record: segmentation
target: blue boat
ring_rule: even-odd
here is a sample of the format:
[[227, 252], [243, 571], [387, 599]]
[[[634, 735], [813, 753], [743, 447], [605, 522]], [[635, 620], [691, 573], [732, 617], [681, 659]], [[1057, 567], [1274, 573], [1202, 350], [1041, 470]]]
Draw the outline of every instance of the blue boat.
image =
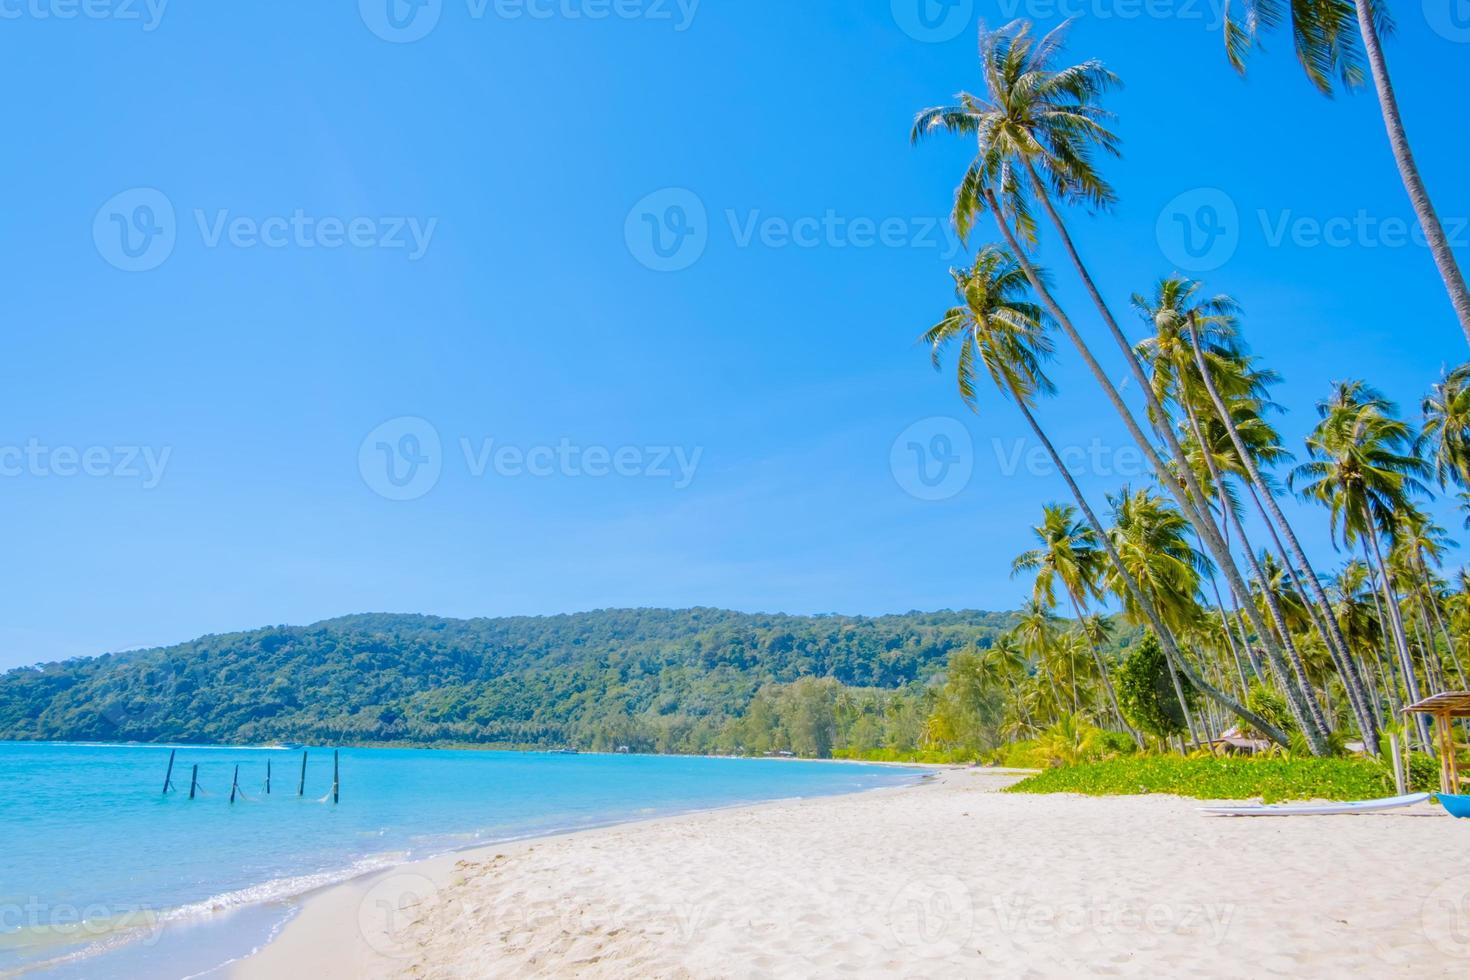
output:
[[1464, 795], [1456, 795], [1440, 793], [1435, 796], [1450, 815], [1459, 818], [1470, 818], [1470, 796]]

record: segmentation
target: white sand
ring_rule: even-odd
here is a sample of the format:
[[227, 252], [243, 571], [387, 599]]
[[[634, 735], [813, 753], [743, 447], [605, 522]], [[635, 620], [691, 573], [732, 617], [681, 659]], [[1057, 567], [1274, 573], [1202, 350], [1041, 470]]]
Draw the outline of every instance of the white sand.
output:
[[448, 856], [341, 886], [313, 898], [277, 941], [239, 966], [242, 978], [426, 977], [738, 978], [1107, 976], [1470, 976], [1470, 823], [1455, 821], [1434, 805], [1378, 815], [1242, 819], [1203, 816], [1196, 801], [1168, 797], [1094, 798], [997, 794], [1013, 778], [979, 770], [950, 770], [922, 786], [697, 814]]

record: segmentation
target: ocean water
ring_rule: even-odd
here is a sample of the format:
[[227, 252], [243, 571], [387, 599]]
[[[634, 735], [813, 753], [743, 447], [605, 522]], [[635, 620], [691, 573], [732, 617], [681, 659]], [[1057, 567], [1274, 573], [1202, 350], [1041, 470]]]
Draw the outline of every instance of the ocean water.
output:
[[[380, 749], [341, 749], [340, 803], [331, 803], [332, 750], [307, 749], [305, 793], [298, 796], [303, 750], [178, 746], [171, 793], [162, 792], [171, 747], [0, 742], [0, 978], [16, 971], [54, 977], [202, 977], [268, 938], [294, 911], [293, 899], [317, 888], [400, 862], [470, 846], [669, 814], [766, 800], [837, 794], [913, 782], [920, 773], [900, 768], [773, 760]], [[199, 793], [188, 799], [193, 766], [199, 766]], [[229, 799], [236, 765], [240, 790], [233, 805]]]

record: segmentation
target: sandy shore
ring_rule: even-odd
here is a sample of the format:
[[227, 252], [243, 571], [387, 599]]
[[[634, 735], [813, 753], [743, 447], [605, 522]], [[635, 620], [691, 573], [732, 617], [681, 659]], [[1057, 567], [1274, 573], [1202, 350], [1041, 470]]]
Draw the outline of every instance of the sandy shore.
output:
[[425, 977], [749, 978], [1184, 975], [1309, 977], [1470, 975], [1470, 828], [1432, 805], [1364, 817], [1206, 818], [1193, 801], [1167, 797], [1102, 798], [996, 794], [1012, 777], [979, 770], [949, 770], [921, 786], [691, 815], [446, 856], [341, 886], [313, 898], [273, 944], [240, 964], [235, 976], [247, 978]]

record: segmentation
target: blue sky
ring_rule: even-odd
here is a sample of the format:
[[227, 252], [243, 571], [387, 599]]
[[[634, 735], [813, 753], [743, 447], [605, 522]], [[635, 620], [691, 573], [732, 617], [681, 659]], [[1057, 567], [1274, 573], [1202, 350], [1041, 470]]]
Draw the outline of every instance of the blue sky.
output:
[[[1243, 81], [1225, 64], [1211, 6], [1191, 0], [1012, 0], [931, 8], [931, 31], [905, 1], [443, 0], [388, 20], [386, 2], [229, 4], [16, 0], [0, 26], [11, 150], [0, 161], [7, 202], [0, 444], [9, 559], [0, 572], [0, 666], [184, 640], [195, 635], [372, 610], [491, 616], [639, 605], [856, 613], [1016, 605], [1028, 587], [1007, 574], [1042, 503], [1065, 494], [1056, 477], [1027, 467], [1022, 422], [993, 400], [974, 418], [914, 341], [949, 303], [948, 268], [961, 260], [943, 221], [968, 148], [959, 142], [906, 143], [912, 112], [976, 85], [973, 26], [1022, 13], [1048, 24], [1073, 9], [1072, 54], [1102, 57], [1127, 83], [1112, 99], [1125, 156], [1106, 167], [1122, 198], [1115, 215], [1072, 215], [1077, 240], [1117, 309], [1180, 261], [1169, 209], [1211, 204], [1230, 225], [1200, 278], [1246, 305], [1248, 341], [1283, 377], [1284, 429], [1295, 447], [1332, 379], [1365, 375], [1410, 409], [1444, 364], [1464, 360], [1466, 349], [1426, 250], [1395, 236], [1411, 217], [1370, 93], [1327, 100], [1311, 91], [1279, 35]], [[1464, 127], [1428, 125], [1445, 83], [1470, 67], [1470, 33], [1433, 5], [1400, 4], [1389, 56], [1421, 167], [1464, 255]], [[1093, 496], [1143, 475], [1075, 358], [1062, 355], [1054, 371], [1063, 393], [1042, 411], [1058, 442], [1084, 454]], [[949, 448], [961, 465], [933, 490], [913, 480], [908, 443]], [[1087, 330], [1097, 327], [1066, 269], [1056, 268], [1061, 296]], [[1303, 537], [1331, 563], [1323, 518], [1298, 521]]]

